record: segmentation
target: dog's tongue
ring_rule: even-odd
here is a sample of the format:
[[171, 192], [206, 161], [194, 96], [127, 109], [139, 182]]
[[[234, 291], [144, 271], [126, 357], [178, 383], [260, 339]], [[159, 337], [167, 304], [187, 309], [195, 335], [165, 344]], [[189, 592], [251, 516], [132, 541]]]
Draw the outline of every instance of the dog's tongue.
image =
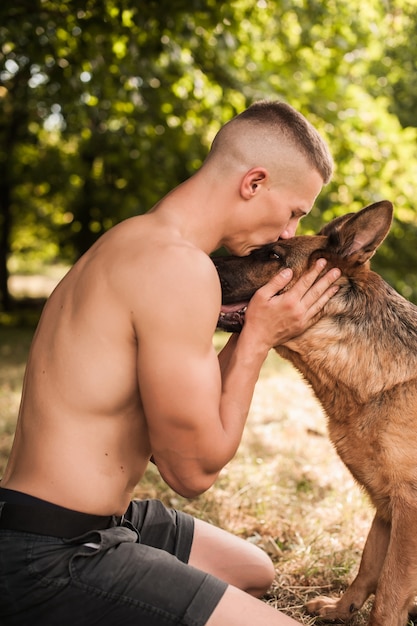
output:
[[228, 314], [239, 311], [246, 307], [247, 306], [247, 302], [239, 302], [241, 303], [226, 304], [222, 304], [221, 309], [221, 313], [226, 314]]

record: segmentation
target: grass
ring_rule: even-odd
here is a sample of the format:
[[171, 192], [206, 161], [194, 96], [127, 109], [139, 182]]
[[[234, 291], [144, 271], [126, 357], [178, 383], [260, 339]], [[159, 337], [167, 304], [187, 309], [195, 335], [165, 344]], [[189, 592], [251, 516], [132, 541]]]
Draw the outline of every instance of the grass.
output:
[[33, 328], [18, 328], [11, 326], [0, 326], [0, 477], [3, 473], [7, 456], [10, 450], [15, 426], [16, 417], [19, 405], [25, 364], [33, 332]]
[[[326, 435], [326, 423], [320, 407], [309, 388], [290, 365], [271, 352], [264, 366], [256, 388], [246, 428], [238, 453], [223, 471], [215, 485], [200, 497], [190, 500], [179, 497], [162, 482], [155, 467], [150, 466], [135, 493], [138, 497], [158, 497], [166, 503], [226, 529], [260, 546], [269, 553], [276, 567], [276, 580], [265, 601], [280, 609], [303, 624], [319, 624], [320, 620], [308, 616], [303, 608], [307, 599], [319, 594], [340, 594], [355, 574], [372, 516], [372, 511], [366, 499], [336, 454]], [[12, 441], [26, 359], [33, 331], [33, 325], [25, 328], [13, 325], [9, 318], [0, 327], [0, 476], [3, 471]], [[367, 609], [352, 620], [351, 625], [360, 626], [366, 624]], [[225, 335], [218, 333], [214, 339], [217, 349], [224, 343]]]

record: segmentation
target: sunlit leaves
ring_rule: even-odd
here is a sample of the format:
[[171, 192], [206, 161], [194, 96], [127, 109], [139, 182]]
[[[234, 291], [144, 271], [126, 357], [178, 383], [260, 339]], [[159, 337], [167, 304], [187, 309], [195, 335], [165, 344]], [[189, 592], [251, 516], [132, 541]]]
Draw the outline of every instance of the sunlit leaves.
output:
[[[323, 192], [305, 228], [312, 230], [334, 215], [386, 196], [396, 205], [396, 219], [391, 236], [375, 260], [405, 290], [404, 277], [414, 253], [417, 228], [414, 202], [417, 195], [416, 146], [417, 75], [414, 51], [417, 38], [417, 0], [326, 0], [235, 0], [225, 3], [214, 0], [151, 0], [136, 2], [129, 0], [68, 0], [22, 0], [0, 5], [0, 163], [5, 173], [2, 181], [10, 197], [6, 204], [14, 219], [13, 254], [52, 253], [34, 226], [40, 222], [60, 253], [72, 260], [110, 226], [128, 216], [147, 211], [163, 194], [194, 172], [200, 165], [219, 126], [258, 98], [281, 98], [302, 111], [328, 140], [336, 162], [335, 180]], [[406, 259], [403, 251], [405, 242], [413, 251]], [[417, 286], [412, 286], [412, 293], [417, 300]]]

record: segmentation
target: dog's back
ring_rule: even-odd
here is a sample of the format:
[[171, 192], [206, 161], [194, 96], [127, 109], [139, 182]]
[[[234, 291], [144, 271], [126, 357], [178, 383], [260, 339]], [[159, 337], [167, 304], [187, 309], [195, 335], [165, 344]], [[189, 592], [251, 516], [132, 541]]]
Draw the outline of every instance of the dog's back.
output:
[[[384, 557], [388, 544], [387, 533], [391, 528], [392, 561], [400, 557], [402, 572], [407, 571], [405, 555], [412, 549], [415, 553], [408, 580], [399, 582], [402, 592], [396, 590], [397, 598], [387, 609], [386, 590], [383, 583], [369, 623], [376, 626], [400, 626], [405, 623], [408, 605], [417, 587], [417, 308], [401, 296], [370, 268], [369, 260], [388, 233], [392, 217], [392, 205], [385, 201], [332, 221], [316, 236], [303, 236], [280, 241], [256, 251], [247, 257], [216, 261], [226, 302], [233, 302], [234, 292], [239, 291], [237, 300], [248, 300], [258, 288], [285, 265], [294, 270], [293, 283], [318, 257], [328, 258], [328, 266], [341, 267], [340, 290], [326, 305], [316, 323], [301, 335], [276, 348], [277, 352], [296, 366], [310, 384], [327, 414], [329, 434], [340, 456], [357, 480], [368, 492], [377, 510], [375, 530], [370, 533], [359, 576], [346, 595], [346, 601], [314, 601], [310, 609], [329, 619], [338, 618], [347, 619], [376, 588], [378, 576], [363, 588], [366, 570], [368, 577], [375, 554], [376, 537], [384, 537], [385, 548], [381, 548]], [[377, 575], [387, 576], [386, 585], [393, 584], [384, 571], [383, 557]], [[390, 563], [391, 575], [400, 577], [399, 568]], [[218, 323], [227, 330], [227, 313]], [[399, 594], [405, 598], [402, 606]], [[399, 543], [403, 549], [398, 553]]]

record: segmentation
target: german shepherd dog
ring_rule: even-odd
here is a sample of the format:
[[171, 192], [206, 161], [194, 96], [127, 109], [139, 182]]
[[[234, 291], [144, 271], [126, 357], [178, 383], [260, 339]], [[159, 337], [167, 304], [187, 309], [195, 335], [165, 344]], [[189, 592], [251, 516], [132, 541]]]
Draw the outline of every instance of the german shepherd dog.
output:
[[341, 458], [357, 481], [368, 493], [377, 510], [364, 549], [358, 575], [341, 598], [319, 597], [307, 602], [307, 611], [326, 620], [348, 620], [359, 610], [370, 595], [375, 594], [369, 626], [405, 626], [409, 613], [416, 615], [414, 597], [417, 592], [417, 307], [403, 298], [370, 268], [369, 260], [389, 232], [394, 208], [390, 202], [383, 201], [335, 219], [314, 236], [299, 236], [264, 246], [245, 257], [219, 257], [214, 259], [221, 281], [224, 303], [218, 325], [225, 331], [239, 331], [244, 320], [245, 306], [255, 291], [283, 267], [289, 267], [294, 271], [293, 282], [320, 257], [328, 260], [327, 268], [340, 267], [339, 291], [324, 307], [317, 322], [301, 335], [275, 348], [280, 355], [293, 363], [311, 385], [327, 416], [329, 436]]

